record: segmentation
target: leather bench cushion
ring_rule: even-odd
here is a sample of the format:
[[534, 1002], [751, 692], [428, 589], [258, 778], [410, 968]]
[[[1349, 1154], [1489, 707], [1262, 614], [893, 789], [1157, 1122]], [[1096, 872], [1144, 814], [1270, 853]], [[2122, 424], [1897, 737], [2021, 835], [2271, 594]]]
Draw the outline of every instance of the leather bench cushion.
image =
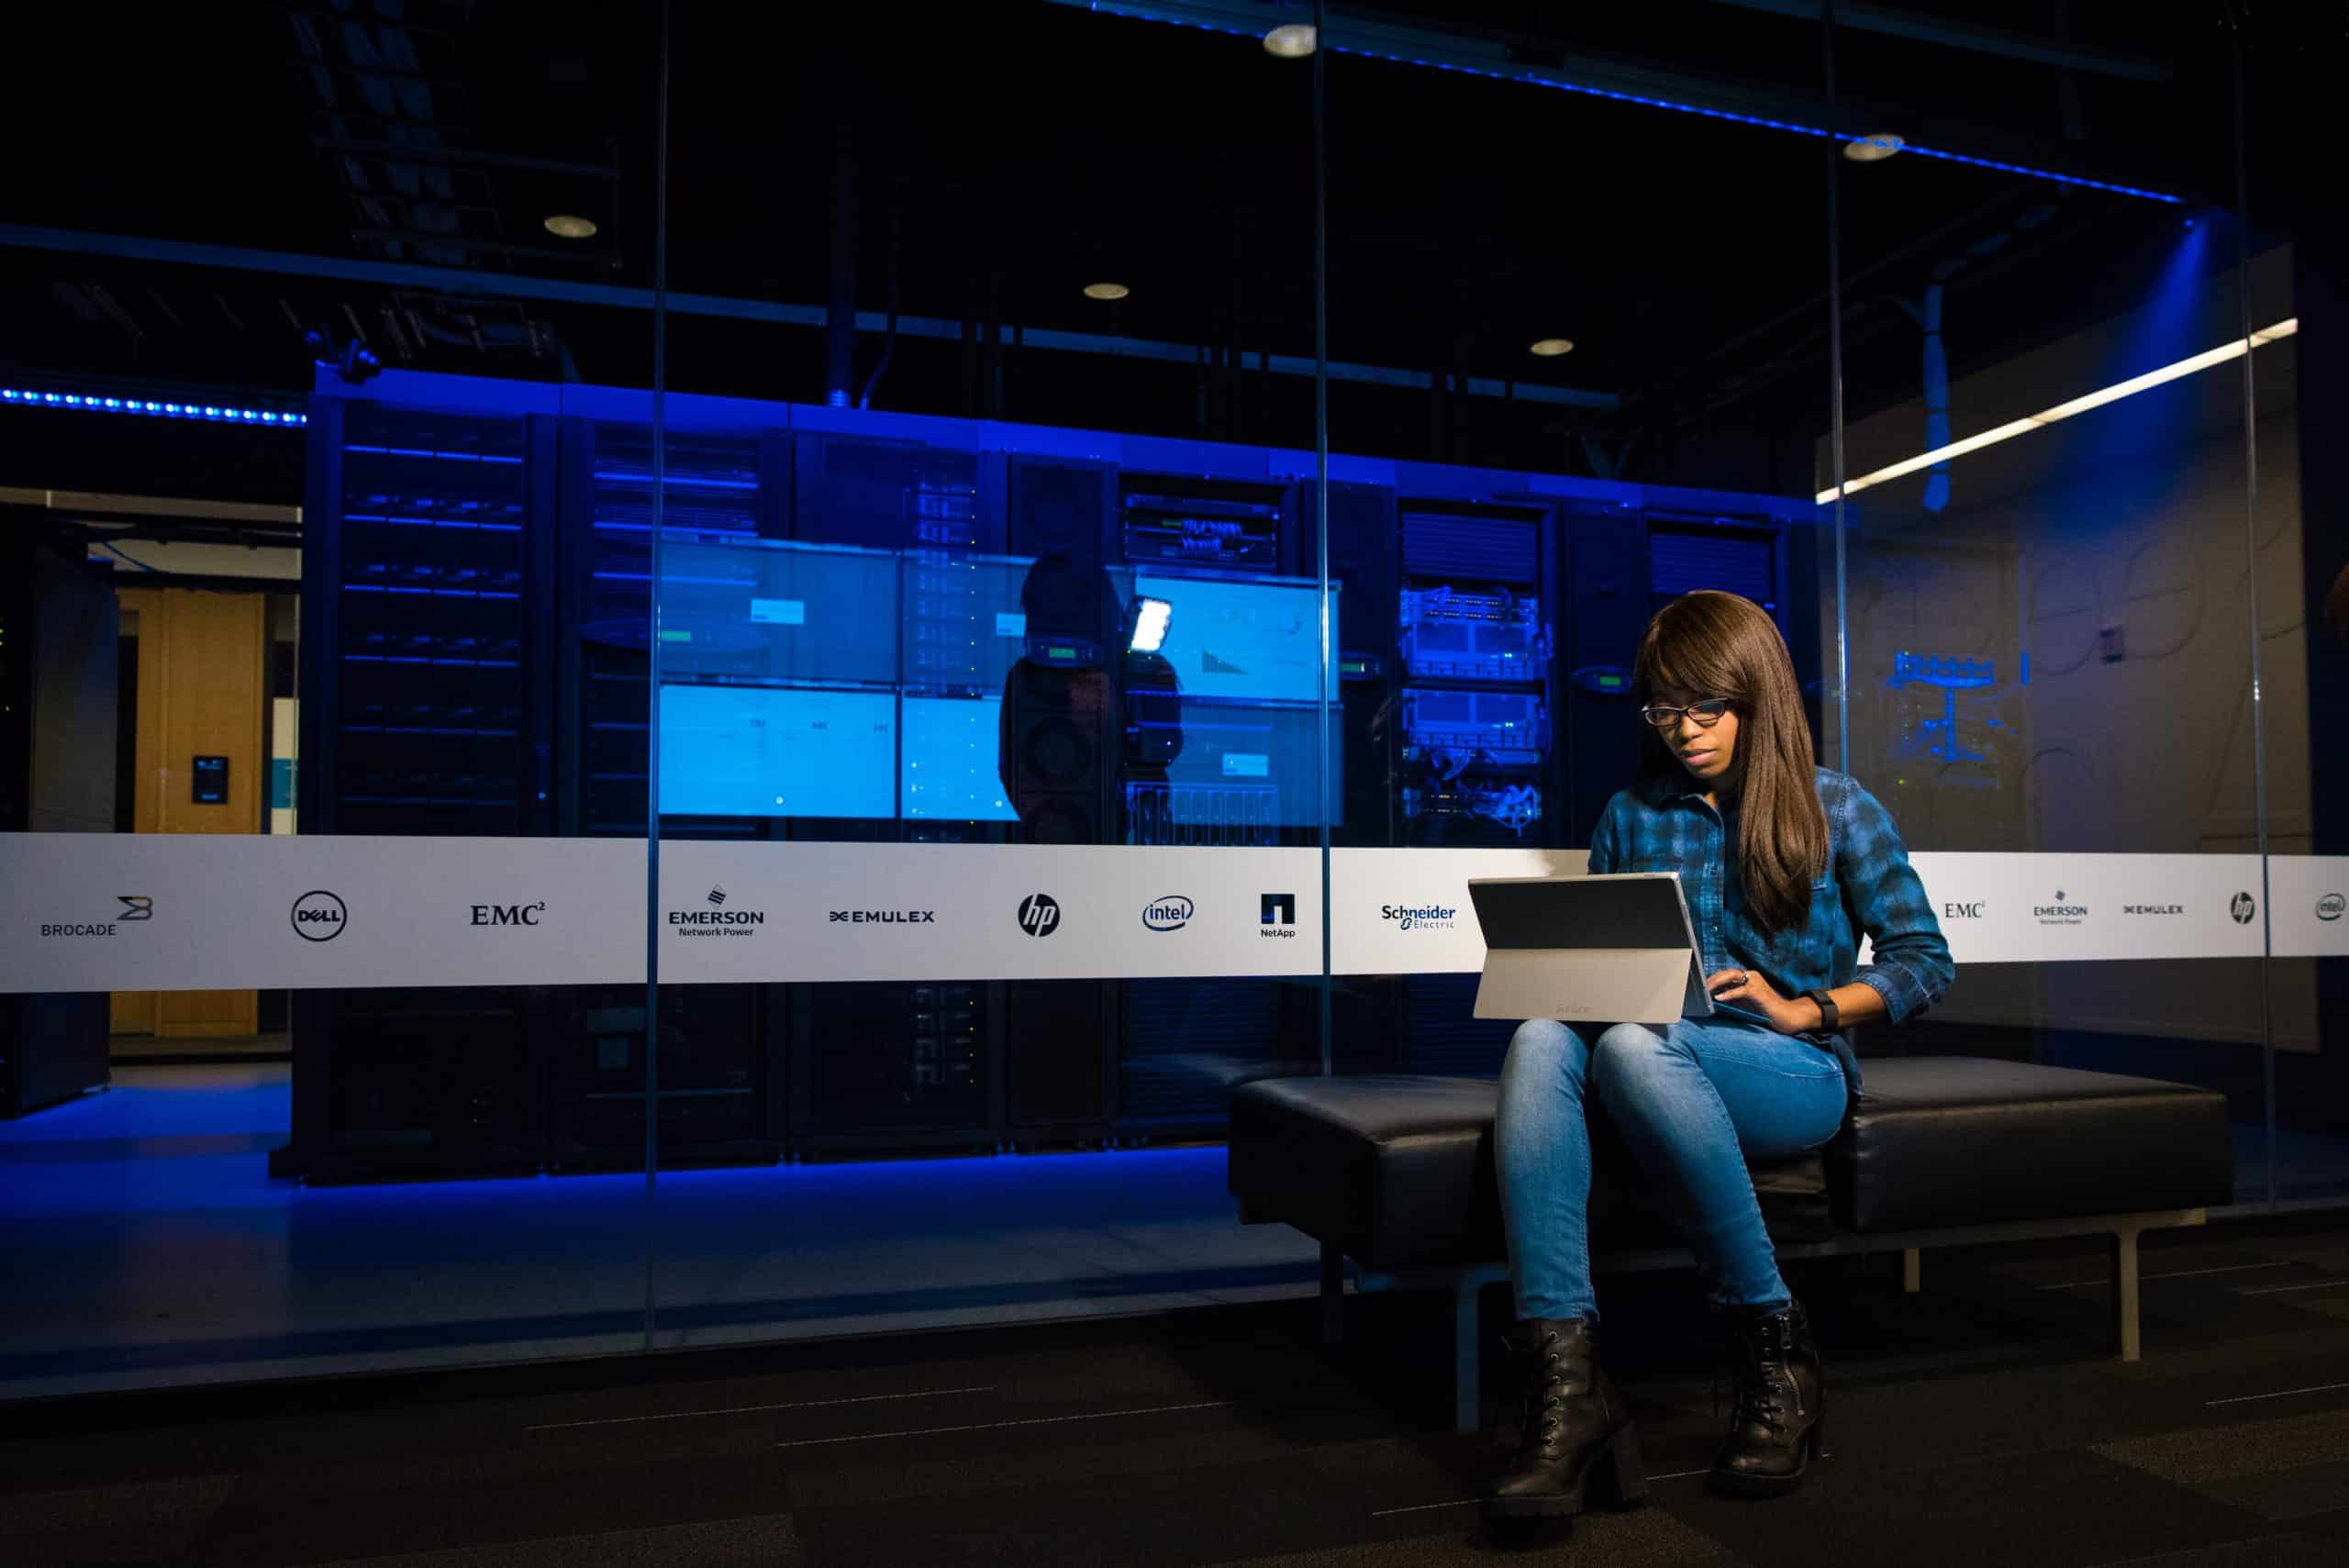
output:
[[[1229, 1185], [1247, 1218], [1288, 1223], [1375, 1270], [1489, 1261], [1505, 1255], [1490, 1140], [1497, 1084], [1487, 1079], [1393, 1074], [1258, 1080], [1234, 1091], [1229, 1152]], [[1677, 1245], [1676, 1236], [1642, 1195], [1642, 1181], [1602, 1116], [1594, 1121], [1593, 1252]], [[1788, 1162], [1749, 1162], [1770, 1232], [1779, 1241], [1822, 1239], [1831, 1233], [1823, 1161], [1814, 1152]]]
[[1866, 1060], [1863, 1096], [1825, 1156], [1837, 1225], [1865, 1233], [2183, 1208], [2228, 1203], [2232, 1195], [2232, 1161], [2226, 1102], [2216, 1091], [2154, 1080], [1977, 1057], [1891, 1057]]

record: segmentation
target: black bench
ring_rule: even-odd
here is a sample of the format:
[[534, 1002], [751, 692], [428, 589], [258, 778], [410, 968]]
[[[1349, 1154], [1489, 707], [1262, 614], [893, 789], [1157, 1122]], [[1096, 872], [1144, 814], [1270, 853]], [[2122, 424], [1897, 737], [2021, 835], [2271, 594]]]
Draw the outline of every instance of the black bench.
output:
[[[2112, 1237], [2116, 1338], [2121, 1360], [2139, 1358], [2137, 1237], [2143, 1229], [2196, 1225], [2232, 1196], [2232, 1162], [2225, 1099], [2217, 1092], [2166, 1082], [1995, 1060], [1948, 1056], [1868, 1059], [1863, 1095], [1835, 1140], [1794, 1161], [1750, 1162], [1766, 1224], [1781, 1259], [1900, 1251], [1905, 1290], [1917, 1291], [1923, 1247], [2103, 1233]], [[1456, 1424], [1464, 1432], [1478, 1426], [1478, 1293], [1508, 1278], [1491, 1147], [1497, 1085], [1490, 1080], [1412, 1074], [1262, 1079], [1234, 1091], [1228, 1182], [1246, 1223], [1286, 1222], [1321, 1242], [1325, 1339], [1341, 1334], [1344, 1277], [1351, 1263], [1357, 1290], [1444, 1288], [1455, 1293]], [[1600, 1116], [1594, 1118], [1593, 1263], [1600, 1273], [1690, 1264], [1663, 1218], [1641, 1201], [1630, 1158]]]

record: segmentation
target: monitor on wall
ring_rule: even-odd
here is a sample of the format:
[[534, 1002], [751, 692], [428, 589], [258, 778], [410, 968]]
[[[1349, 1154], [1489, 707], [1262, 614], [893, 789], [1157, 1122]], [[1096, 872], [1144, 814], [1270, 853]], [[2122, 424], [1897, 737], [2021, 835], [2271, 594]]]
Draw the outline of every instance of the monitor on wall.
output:
[[895, 692], [663, 684], [659, 714], [660, 806], [661, 815], [853, 818], [886, 818], [897, 814], [896, 695]]

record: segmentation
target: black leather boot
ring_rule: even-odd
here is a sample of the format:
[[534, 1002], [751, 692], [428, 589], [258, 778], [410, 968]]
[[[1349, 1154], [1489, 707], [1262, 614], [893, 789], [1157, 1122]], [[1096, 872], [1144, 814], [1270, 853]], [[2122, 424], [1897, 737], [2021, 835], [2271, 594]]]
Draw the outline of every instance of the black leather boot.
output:
[[1584, 1511], [1587, 1494], [1618, 1507], [1644, 1498], [1646, 1488], [1636, 1433], [1627, 1407], [1597, 1362], [1596, 1328], [1578, 1318], [1521, 1320], [1511, 1342], [1521, 1381], [1520, 1431], [1516, 1454], [1482, 1499], [1485, 1518], [1491, 1521], [1567, 1516]]
[[1765, 1497], [1791, 1492], [1800, 1482], [1809, 1460], [1823, 1456], [1823, 1373], [1805, 1309], [1791, 1300], [1784, 1307], [1732, 1307], [1721, 1315], [1729, 1351], [1735, 1361], [1735, 1396], [1728, 1433], [1709, 1475], [1716, 1490]]

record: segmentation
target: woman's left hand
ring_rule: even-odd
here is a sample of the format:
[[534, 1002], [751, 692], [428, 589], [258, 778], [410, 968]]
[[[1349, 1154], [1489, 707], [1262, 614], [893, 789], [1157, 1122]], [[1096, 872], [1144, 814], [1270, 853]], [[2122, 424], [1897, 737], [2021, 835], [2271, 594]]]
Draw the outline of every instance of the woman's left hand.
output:
[[1746, 969], [1729, 969], [1714, 973], [1706, 982], [1706, 989], [1717, 1003], [1731, 1005], [1767, 1018], [1775, 1029], [1790, 1035], [1819, 1028], [1816, 1006], [1805, 1000], [1784, 997], [1760, 974]]

